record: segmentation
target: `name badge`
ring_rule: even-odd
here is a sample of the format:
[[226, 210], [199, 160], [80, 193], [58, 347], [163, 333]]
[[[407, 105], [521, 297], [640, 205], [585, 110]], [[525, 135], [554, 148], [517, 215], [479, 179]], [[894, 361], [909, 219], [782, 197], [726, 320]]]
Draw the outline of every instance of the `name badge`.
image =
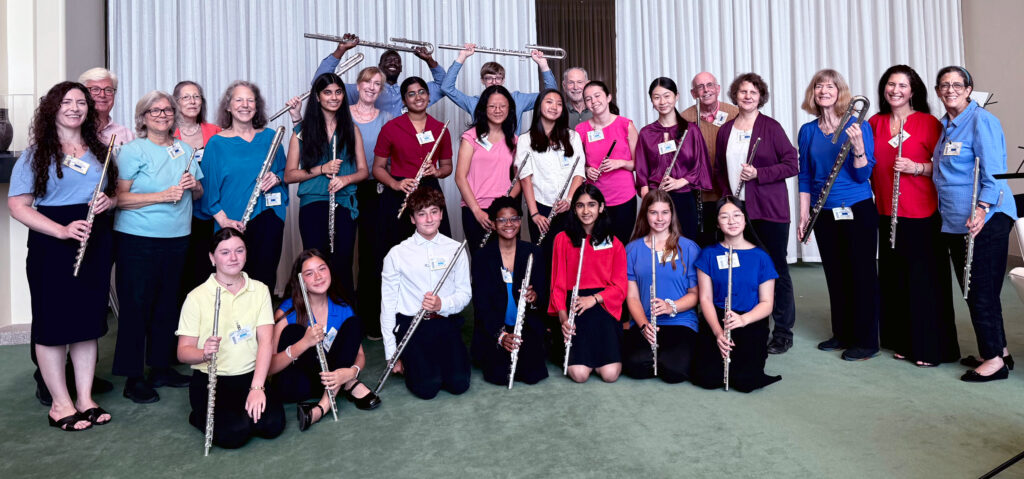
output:
[[175, 142], [175, 143], [168, 147], [166, 149], [169, 155], [172, 159], [176, 159], [184, 154], [184, 150], [179, 143]]
[[443, 270], [447, 268], [448, 262], [448, 258], [442, 257], [431, 257], [429, 260], [429, 267], [431, 271]]
[[749, 142], [751, 138], [751, 132], [740, 132], [738, 135], [740, 141], [743, 142]]
[[253, 336], [252, 330], [248, 326], [243, 328], [237, 329], [230, 334], [229, 337], [233, 344], [239, 344], [243, 342], [252, 338]]
[[656, 252], [656, 259], [657, 263], [661, 264], [663, 261], [665, 252], [664, 250], [660, 250]]
[[567, 168], [571, 166], [570, 158], [566, 156], [561, 157], [561, 168]]
[[281, 205], [281, 192], [274, 192], [272, 193], [266, 193], [265, 196], [266, 206], [269, 207], [277, 206]]
[[513, 277], [512, 272], [503, 267], [501, 267], [501, 272], [503, 280], [506, 284], [511, 284], [513, 281]]
[[336, 337], [338, 332], [337, 328], [331, 327], [329, 331], [325, 335], [323, 342], [324, 349], [329, 352], [332, 344]]
[[714, 122], [712, 122], [714, 126], [720, 127], [722, 125], [727, 121], [728, 117], [728, 113], [722, 111], [718, 111], [715, 116]]
[[854, 215], [851, 208], [847, 207], [837, 207], [832, 209], [833, 214], [836, 221], [849, 220], [854, 220]]
[[87, 173], [90, 167], [90, 164], [80, 159], [74, 157], [70, 155], [66, 155], [63, 161], [63, 165], [68, 167], [77, 172], [83, 175]]
[[417, 140], [419, 143], [421, 145], [434, 142], [435, 138], [430, 130], [425, 130], [425, 131], [416, 135]]
[[194, 156], [196, 165], [197, 164], [201, 164], [202, 159], [205, 151], [205, 148], [200, 148], [196, 150], [195, 149]]
[[962, 142], [947, 142], [944, 147], [943, 156], [959, 156], [962, 146]]
[[603, 140], [605, 138], [602, 130], [592, 130], [587, 133], [588, 142], [594, 142]]
[[597, 251], [611, 248], [613, 244], [610, 238], [606, 238], [603, 242], [595, 246], [593, 246], [593, 250]]
[[676, 142], [671, 140], [657, 144], [660, 156], [669, 153], [676, 152], [677, 148]]
[[485, 136], [485, 138], [477, 138], [476, 141], [479, 145], [483, 147], [486, 151], [490, 151], [492, 149], [493, 145], [492, 143], [488, 141]]
[[894, 149], [899, 147], [900, 138], [902, 133], [902, 141], [906, 142], [905, 141], [910, 138], [910, 134], [903, 130], [900, 134], [894, 135], [887, 143]]
[[[729, 266], [728, 253], [716, 256], [717, 264], [719, 269], [728, 269]], [[734, 251], [732, 255], [732, 268], [739, 268], [740, 264], [738, 253]]]

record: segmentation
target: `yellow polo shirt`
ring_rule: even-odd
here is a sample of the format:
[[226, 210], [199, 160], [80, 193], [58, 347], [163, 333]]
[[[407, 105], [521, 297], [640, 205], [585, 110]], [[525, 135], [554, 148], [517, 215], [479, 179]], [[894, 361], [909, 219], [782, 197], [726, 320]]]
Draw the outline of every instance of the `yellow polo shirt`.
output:
[[[221, 339], [217, 360], [217, 376], [236, 376], [254, 371], [257, 352], [256, 330], [258, 326], [274, 324], [271, 299], [268, 287], [259, 281], [251, 279], [243, 272], [245, 284], [235, 296], [225, 288], [221, 288], [218, 332]], [[206, 340], [212, 336], [216, 293], [219, 286], [212, 273], [207, 280], [188, 294], [182, 308], [176, 335], [198, 337], [197, 346], [200, 350]], [[205, 362], [191, 366], [195, 370], [206, 371], [209, 365]]]

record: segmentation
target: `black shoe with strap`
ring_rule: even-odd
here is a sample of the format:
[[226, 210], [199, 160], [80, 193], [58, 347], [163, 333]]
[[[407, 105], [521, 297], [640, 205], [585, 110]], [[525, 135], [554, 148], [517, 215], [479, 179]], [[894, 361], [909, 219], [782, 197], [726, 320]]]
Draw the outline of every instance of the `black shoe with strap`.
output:
[[369, 391], [366, 395], [361, 398], [356, 398], [353, 393], [353, 391], [357, 386], [362, 385], [366, 387], [363, 383], [357, 380], [348, 390], [342, 390], [342, 392], [349, 401], [355, 404], [358, 409], [365, 410], [371, 410], [377, 408], [381, 403], [380, 399], [372, 390], [367, 387]]
[[[961, 359], [960, 362], [961, 365], [967, 366], [973, 369], [979, 367], [985, 361], [979, 359], [972, 355], [966, 357]], [[1012, 355], [1007, 355], [1002, 357], [1005, 364], [1009, 370], [1014, 370], [1014, 360]]]

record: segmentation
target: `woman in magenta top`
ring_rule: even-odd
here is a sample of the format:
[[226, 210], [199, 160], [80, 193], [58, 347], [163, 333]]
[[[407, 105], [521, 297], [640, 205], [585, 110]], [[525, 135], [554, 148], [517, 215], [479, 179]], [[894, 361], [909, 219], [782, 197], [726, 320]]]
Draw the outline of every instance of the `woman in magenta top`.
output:
[[[486, 232], [495, 228], [486, 211], [494, 199], [505, 195], [511, 184], [510, 169], [513, 162], [516, 140], [517, 117], [508, 113], [515, 110], [515, 102], [508, 90], [499, 84], [485, 88], [475, 109], [473, 121], [462, 136], [455, 176], [456, 184], [462, 196], [462, 222], [470, 253], [477, 251]], [[518, 183], [511, 192], [511, 196], [518, 196], [519, 187]]]
[[[878, 212], [878, 271], [880, 283], [880, 333], [881, 347], [894, 350], [894, 358], [911, 360], [920, 368], [958, 360], [960, 355], [955, 328], [950, 271], [940, 235], [941, 222], [935, 185], [931, 179], [932, 169], [931, 157], [942, 131], [941, 123], [930, 114], [926, 87], [917, 73], [906, 64], [891, 67], [881, 76], [878, 87], [879, 112], [869, 120], [874, 135], [876, 164], [870, 177]], [[890, 241], [894, 169], [900, 171], [895, 249]], [[901, 122], [903, 132], [902, 155], [898, 157]]]
[[[675, 81], [665, 77], [658, 77], [649, 86], [649, 96], [660, 118], [641, 129], [635, 151], [636, 187], [641, 197], [645, 196], [649, 189], [661, 189], [669, 193], [673, 201], [683, 235], [688, 239], [696, 240], [698, 229], [698, 190], [711, 190], [710, 166], [706, 144], [696, 124], [686, 122], [675, 108], [678, 92]], [[676, 156], [676, 162], [666, 179], [666, 170]], [[679, 145], [684, 131], [689, 131], [684, 144]]]
[[612, 233], [623, 244], [628, 243], [635, 221], [637, 204], [633, 173], [634, 167], [633, 153], [637, 145], [638, 133], [631, 120], [618, 116], [618, 107], [614, 104], [608, 87], [602, 81], [591, 81], [584, 87], [584, 100], [587, 107], [594, 115], [591, 119], [576, 126], [576, 130], [580, 135], [583, 142], [587, 165], [586, 172], [588, 181], [598, 187], [605, 197], [609, 216], [612, 221]]

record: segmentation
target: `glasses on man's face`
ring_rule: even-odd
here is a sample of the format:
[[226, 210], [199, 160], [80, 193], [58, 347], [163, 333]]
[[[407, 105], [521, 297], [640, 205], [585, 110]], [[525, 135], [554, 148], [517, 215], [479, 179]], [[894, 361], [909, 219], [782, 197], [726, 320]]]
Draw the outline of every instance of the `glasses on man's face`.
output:
[[173, 116], [174, 112], [174, 108], [166, 108], [162, 109], [156, 108], [150, 109], [146, 112], [150, 117], [168, 116]]
[[713, 82], [708, 83], [695, 85], [694, 89], [699, 92], [702, 91], [706, 91], [714, 89], [717, 85], [717, 84]]
[[426, 95], [428, 94], [427, 90], [421, 89], [413, 91], [409, 91], [406, 93], [406, 97], [411, 98], [413, 98], [422, 95]]
[[202, 97], [198, 95], [185, 95], [178, 97], [178, 101], [182, 103], [194, 102], [198, 103], [202, 101]]
[[486, 75], [482, 78], [484, 82], [489, 84], [502, 82], [504, 78], [504, 76], [492, 75]]
[[89, 87], [88, 90], [91, 95], [98, 96], [102, 93], [106, 95], [106, 96], [110, 96], [114, 94], [118, 89], [111, 87], [102, 88], [98, 87]]
[[522, 221], [520, 216], [512, 216], [510, 217], [506, 217], [498, 218], [494, 221], [500, 225], [511, 224], [518, 224]]
[[966, 86], [962, 83], [957, 82], [955, 83], [942, 83], [938, 85], [938, 91], [947, 91], [952, 90], [955, 92], [959, 93], [965, 90]]

